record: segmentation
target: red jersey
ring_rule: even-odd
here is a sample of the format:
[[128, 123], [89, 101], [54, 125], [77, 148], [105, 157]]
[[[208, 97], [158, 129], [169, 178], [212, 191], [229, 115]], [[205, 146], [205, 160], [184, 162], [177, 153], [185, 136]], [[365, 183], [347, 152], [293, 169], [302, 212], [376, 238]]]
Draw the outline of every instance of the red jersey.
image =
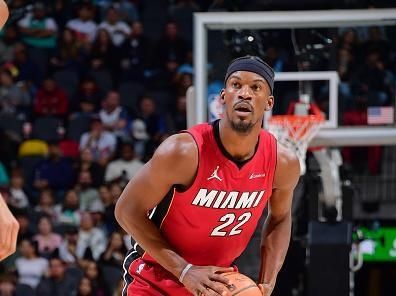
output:
[[[253, 234], [273, 189], [273, 182], [277, 156], [276, 141], [274, 137], [266, 131], [261, 131], [254, 156], [250, 159], [239, 165], [227, 154], [219, 139], [218, 122], [211, 124], [199, 124], [186, 131], [193, 137], [197, 145], [199, 153], [199, 162], [195, 179], [192, 185], [184, 191], [178, 190], [176, 186], [162, 201], [156, 208], [151, 219], [157, 224], [163, 236], [173, 249], [186, 260], [195, 265], [201, 265], [230, 266], [233, 262], [245, 249]], [[154, 260], [146, 253], [141, 257], [145, 260]]]

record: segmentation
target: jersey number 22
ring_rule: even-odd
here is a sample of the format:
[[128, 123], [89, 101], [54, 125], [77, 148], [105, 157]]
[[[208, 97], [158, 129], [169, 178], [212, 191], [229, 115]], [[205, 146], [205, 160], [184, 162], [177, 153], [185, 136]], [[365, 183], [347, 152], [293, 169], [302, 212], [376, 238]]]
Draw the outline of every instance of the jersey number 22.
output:
[[[233, 213], [230, 213], [226, 214], [219, 219], [220, 222], [225, 222], [214, 228], [212, 232], [211, 231], [211, 236], [227, 236], [225, 235], [231, 236], [240, 234], [242, 231], [241, 227], [250, 219], [252, 215], [250, 212], [245, 212], [247, 213], [244, 213], [238, 217]], [[234, 223], [238, 223], [228, 232], [223, 230], [227, 227]]]

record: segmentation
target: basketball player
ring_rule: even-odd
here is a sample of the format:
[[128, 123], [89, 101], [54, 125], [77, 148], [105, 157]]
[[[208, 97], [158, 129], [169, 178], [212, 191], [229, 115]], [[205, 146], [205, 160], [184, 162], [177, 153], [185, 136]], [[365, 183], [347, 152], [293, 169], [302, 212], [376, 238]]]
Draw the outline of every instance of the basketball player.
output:
[[230, 62], [225, 78], [225, 86], [220, 95], [224, 109], [223, 118], [211, 124], [199, 124], [184, 132], [171, 136], [161, 144], [152, 158], [128, 184], [117, 203], [115, 212], [118, 222], [136, 241], [135, 249], [128, 254], [125, 260], [126, 282], [123, 295], [143, 295], [147, 296], [174, 295], [232, 295], [223, 285], [229, 283], [222, 273], [234, 270], [233, 262], [245, 249], [268, 202], [269, 212], [263, 231], [259, 283], [264, 296], [270, 295], [286, 254], [291, 234], [291, 205], [293, 191], [298, 181], [300, 172], [299, 161], [295, 155], [278, 144], [273, 136], [262, 129], [264, 112], [270, 110], [274, 103], [273, 93], [274, 71], [258, 57], [243, 57]]

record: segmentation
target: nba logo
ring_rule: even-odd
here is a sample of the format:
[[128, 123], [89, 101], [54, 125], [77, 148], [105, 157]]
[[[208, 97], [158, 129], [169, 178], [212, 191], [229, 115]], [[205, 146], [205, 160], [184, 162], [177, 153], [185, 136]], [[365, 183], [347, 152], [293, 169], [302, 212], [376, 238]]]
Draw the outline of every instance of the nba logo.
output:
[[208, 95], [208, 121], [211, 122], [222, 117], [223, 110], [223, 106], [220, 101], [220, 97], [218, 93], [214, 94], [214, 93]]

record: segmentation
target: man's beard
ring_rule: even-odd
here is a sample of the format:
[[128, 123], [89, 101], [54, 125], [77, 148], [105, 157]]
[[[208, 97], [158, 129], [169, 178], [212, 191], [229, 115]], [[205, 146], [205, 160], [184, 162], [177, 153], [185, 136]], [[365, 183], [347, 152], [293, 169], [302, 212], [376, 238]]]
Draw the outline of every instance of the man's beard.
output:
[[238, 133], [245, 134], [249, 133], [252, 129], [254, 125], [253, 124], [251, 121], [247, 122], [239, 120], [238, 122], [231, 121], [231, 125], [232, 129]]

